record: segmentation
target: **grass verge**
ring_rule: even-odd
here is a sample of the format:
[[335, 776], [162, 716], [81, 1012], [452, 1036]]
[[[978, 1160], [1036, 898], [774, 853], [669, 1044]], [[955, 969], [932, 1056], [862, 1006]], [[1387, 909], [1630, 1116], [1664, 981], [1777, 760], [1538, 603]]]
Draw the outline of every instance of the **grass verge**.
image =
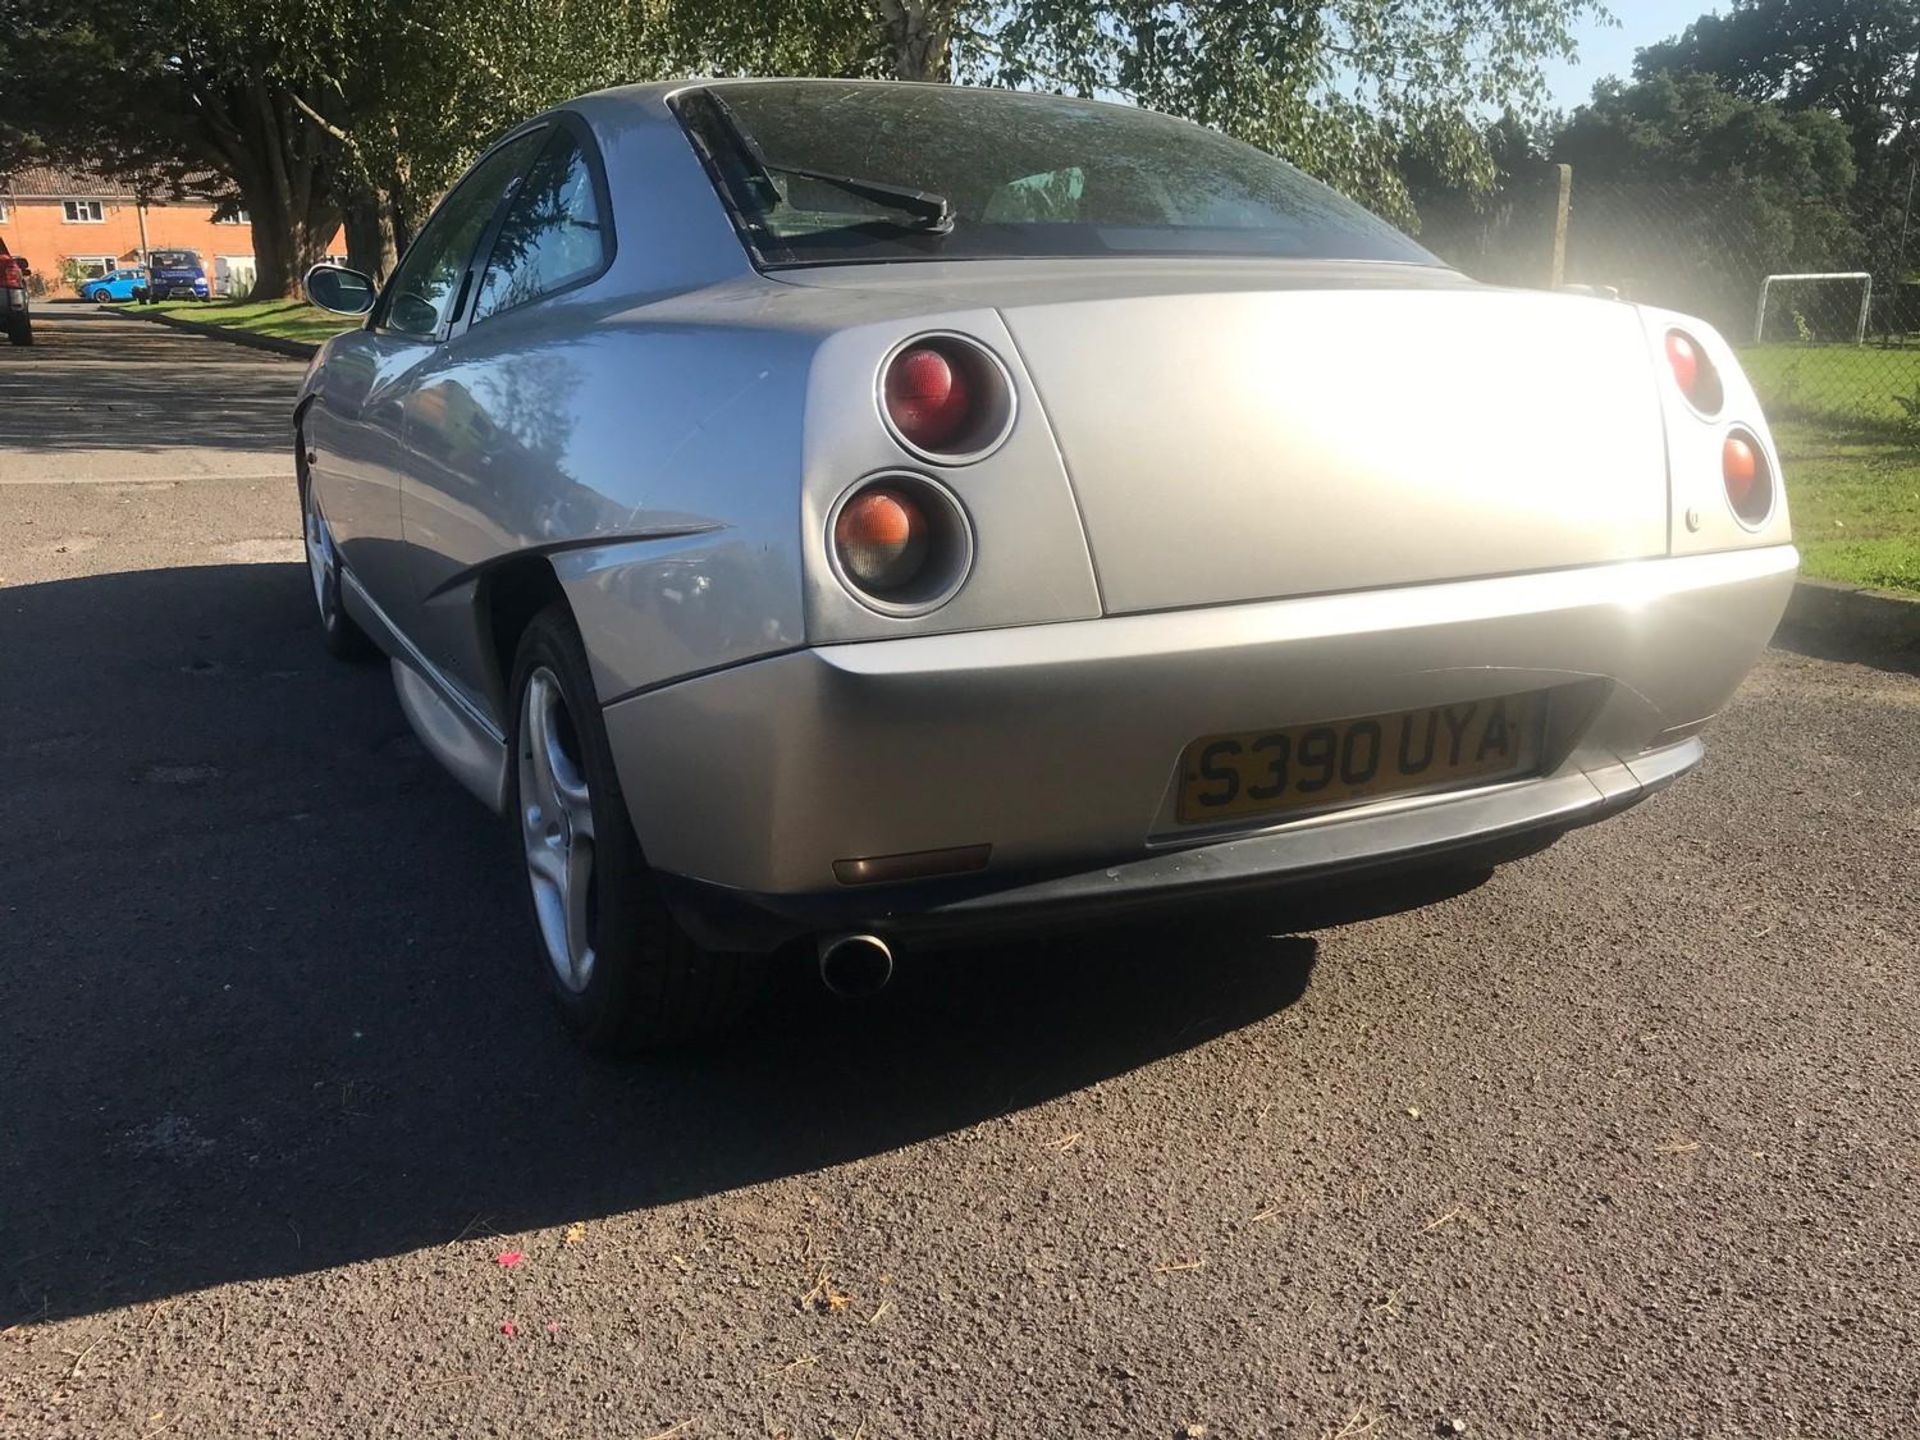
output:
[[1794, 420], [1836, 427], [1898, 431], [1908, 404], [1920, 407], [1920, 346], [1828, 344], [1824, 345], [1769, 344], [1742, 348], [1738, 356], [1771, 421]]
[[1772, 426], [1785, 473], [1795, 540], [1803, 555], [1803, 575], [1857, 585], [1920, 594], [1920, 450], [1875, 428], [1849, 428], [1783, 419]]
[[228, 327], [254, 334], [317, 344], [360, 323], [355, 319], [333, 315], [297, 299], [259, 302], [228, 302], [165, 301], [146, 309], [207, 325]]

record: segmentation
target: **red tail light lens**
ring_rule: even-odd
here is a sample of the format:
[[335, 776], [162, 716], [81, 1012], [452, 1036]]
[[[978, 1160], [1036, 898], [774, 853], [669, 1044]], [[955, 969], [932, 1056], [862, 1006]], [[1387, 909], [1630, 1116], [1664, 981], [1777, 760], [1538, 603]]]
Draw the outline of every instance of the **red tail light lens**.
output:
[[923, 572], [930, 549], [930, 521], [920, 506], [901, 488], [880, 484], [858, 493], [843, 506], [834, 526], [834, 540], [841, 564], [848, 578], [865, 591], [881, 596], [907, 588]]
[[969, 465], [994, 452], [1012, 431], [1015, 415], [1014, 384], [1005, 366], [984, 345], [961, 334], [933, 333], [907, 341], [885, 361], [878, 384], [880, 405], [886, 424], [900, 443], [923, 459], [944, 465]]
[[889, 418], [909, 442], [924, 449], [938, 450], [950, 446], [967, 428], [973, 417], [975, 385], [970, 375], [971, 357], [963, 356], [955, 346], [929, 343], [912, 346], [896, 356], [888, 369], [885, 381], [885, 398]]
[[1698, 378], [1698, 353], [1690, 339], [1679, 332], [1669, 332], [1666, 338], [1666, 350], [1675, 378], [1683, 393], [1692, 394]]
[[18, 262], [14, 257], [0, 255], [0, 289], [13, 289], [24, 288], [24, 279]]
[[1722, 402], [1722, 389], [1717, 372], [1697, 341], [1682, 331], [1670, 329], [1665, 336], [1666, 356], [1678, 388], [1693, 407], [1704, 415], [1712, 415], [1718, 411]]
[[1736, 431], [1727, 437], [1723, 445], [1723, 479], [1729, 503], [1736, 516], [1748, 526], [1757, 526], [1766, 520], [1773, 506], [1773, 484], [1770, 470], [1757, 442], [1744, 433]]

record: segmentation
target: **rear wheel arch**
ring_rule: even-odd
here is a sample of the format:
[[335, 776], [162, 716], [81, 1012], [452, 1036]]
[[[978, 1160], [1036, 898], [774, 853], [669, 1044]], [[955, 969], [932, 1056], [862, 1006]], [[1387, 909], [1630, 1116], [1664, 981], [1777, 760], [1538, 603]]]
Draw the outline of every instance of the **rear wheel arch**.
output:
[[314, 402], [314, 397], [310, 395], [297, 406], [293, 416], [293, 441], [296, 479], [298, 491], [303, 503], [310, 480], [306, 431], [306, 417]]
[[529, 554], [510, 558], [490, 567], [481, 579], [475, 599], [485, 653], [492, 667], [488, 682], [498, 703], [500, 716], [507, 716], [514, 699], [510, 692], [516, 656], [521, 638], [534, 619], [556, 602], [565, 607], [568, 618], [572, 618], [571, 606], [551, 561], [543, 554]]

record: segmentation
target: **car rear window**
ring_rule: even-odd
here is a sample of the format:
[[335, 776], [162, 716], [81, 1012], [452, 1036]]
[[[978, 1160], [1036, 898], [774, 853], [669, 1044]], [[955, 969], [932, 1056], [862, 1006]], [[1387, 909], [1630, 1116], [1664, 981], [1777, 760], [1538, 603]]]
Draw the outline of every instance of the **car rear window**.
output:
[[760, 265], [1097, 255], [1293, 257], [1439, 263], [1418, 245], [1358, 205], [1273, 156], [1211, 130], [1131, 107], [1038, 94], [979, 88], [819, 81], [726, 83], [679, 93], [673, 106], [701, 151], [751, 253]]

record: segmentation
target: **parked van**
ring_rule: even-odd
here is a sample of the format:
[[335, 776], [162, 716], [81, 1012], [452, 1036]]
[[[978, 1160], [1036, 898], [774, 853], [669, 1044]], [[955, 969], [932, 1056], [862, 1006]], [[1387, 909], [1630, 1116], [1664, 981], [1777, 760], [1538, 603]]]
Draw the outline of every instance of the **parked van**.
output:
[[198, 252], [190, 249], [155, 249], [150, 254], [150, 281], [144, 298], [149, 301], [172, 299], [209, 299], [210, 291], [202, 259]]

